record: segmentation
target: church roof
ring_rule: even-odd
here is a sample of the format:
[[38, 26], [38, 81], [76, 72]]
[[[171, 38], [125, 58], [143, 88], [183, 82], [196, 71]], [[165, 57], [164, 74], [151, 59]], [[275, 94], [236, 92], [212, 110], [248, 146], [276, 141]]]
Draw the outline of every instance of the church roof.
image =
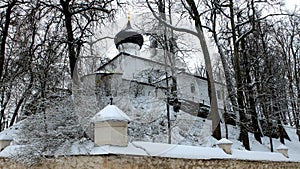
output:
[[143, 44], [144, 40], [142, 35], [137, 31], [131, 27], [130, 21], [128, 21], [127, 26], [123, 29], [115, 36], [114, 41], [115, 44], [118, 49], [118, 46], [123, 43], [133, 43], [139, 45], [140, 47], [141, 48]]
[[114, 105], [109, 105], [107, 106], [95, 115], [92, 119], [94, 122], [109, 121], [131, 121], [131, 119], [121, 110], [116, 106]]

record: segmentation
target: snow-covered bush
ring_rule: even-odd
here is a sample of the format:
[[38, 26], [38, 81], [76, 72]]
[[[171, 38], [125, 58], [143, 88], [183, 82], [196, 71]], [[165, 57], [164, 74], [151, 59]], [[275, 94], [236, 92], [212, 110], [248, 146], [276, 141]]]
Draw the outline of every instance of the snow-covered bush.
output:
[[15, 140], [15, 144], [19, 145], [23, 145], [20, 151], [17, 151], [13, 156], [16, 160], [31, 164], [37, 162], [41, 158], [47, 156], [56, 156], [58, 149], [60, 155], [66, 152], [70, 151], [71, 144], [76, 141], [80, 140], [83, 136], [83, 131], [77, 120], [77, 116], [73, 113], [74, 111], [72, 100], [70, 98], [66, 98], [60, 99], [53, 100], [44, 105], [46, 110], [37, 113], [28, 117], [22, 121], [23, 124], [21, 128], [19, 128], [19, 137]]

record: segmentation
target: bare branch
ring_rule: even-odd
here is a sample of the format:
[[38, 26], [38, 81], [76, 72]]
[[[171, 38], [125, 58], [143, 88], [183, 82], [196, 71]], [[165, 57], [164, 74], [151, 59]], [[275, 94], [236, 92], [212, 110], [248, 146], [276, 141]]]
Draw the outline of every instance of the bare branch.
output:
[[198, 37], [198, 36], [197, 32], [184, 28], [176, 27], [168, 23], [162, 19], [158, 16], [157, 15], [154, 11], [152, 7], [150, 5], [148, 0], [146, 0], [147, 4], [153, 15], [159, 22], [163, 24], [167, 27], [172, 29], [176, 31], [188, 33]]

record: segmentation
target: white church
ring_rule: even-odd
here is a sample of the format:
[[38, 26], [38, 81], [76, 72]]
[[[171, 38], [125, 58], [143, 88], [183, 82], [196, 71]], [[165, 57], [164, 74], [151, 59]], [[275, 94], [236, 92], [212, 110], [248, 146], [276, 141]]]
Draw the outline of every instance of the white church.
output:
[[[119, 52], [118, 54], [105, 64], [99, 67], [95, 73], [96, 90], [97, 104], [101, 107], [114, 102], [114, 97], [122, 95], [132, 95], [133, 97], [142, 96], [149, 96], [156, 97], [169, 102], [173, 107], [175, 111], [181, 109], [195, 116], [206, 117], [208, 114], [210, 106], [209, 92], [208, 87], [208, 81], [206, 77], [192, 74], [187, 71], [187, 66], [178, 59], [174, 59], [174, 61], [170, 61], [166, 55], [166, 52], [161, 48], [156, 45], [151, 47], [147, 52], [140, 53], [140, 51], [144, 42], [144, 37], [140, 32], [132, 28], [130, 21], [129, 19], [127, 25], [115, 36], [114, 41], [115, 45]], [[224, 84], [215, 82], [218, 101], [218, 107], [221, 114], [224, 108], [224, 98], [225, 88]]]

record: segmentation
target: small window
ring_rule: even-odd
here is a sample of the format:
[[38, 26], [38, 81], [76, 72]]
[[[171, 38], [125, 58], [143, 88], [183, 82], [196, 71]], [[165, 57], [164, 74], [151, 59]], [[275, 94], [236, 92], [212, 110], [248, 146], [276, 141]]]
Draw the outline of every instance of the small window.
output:
[[217, 90], [217, 96], [220, 101], [222, 98], [222, 96], [221, 91]]
[[191, 87], [191, 93], [195, 93], [195, 86], [192, 82]]

